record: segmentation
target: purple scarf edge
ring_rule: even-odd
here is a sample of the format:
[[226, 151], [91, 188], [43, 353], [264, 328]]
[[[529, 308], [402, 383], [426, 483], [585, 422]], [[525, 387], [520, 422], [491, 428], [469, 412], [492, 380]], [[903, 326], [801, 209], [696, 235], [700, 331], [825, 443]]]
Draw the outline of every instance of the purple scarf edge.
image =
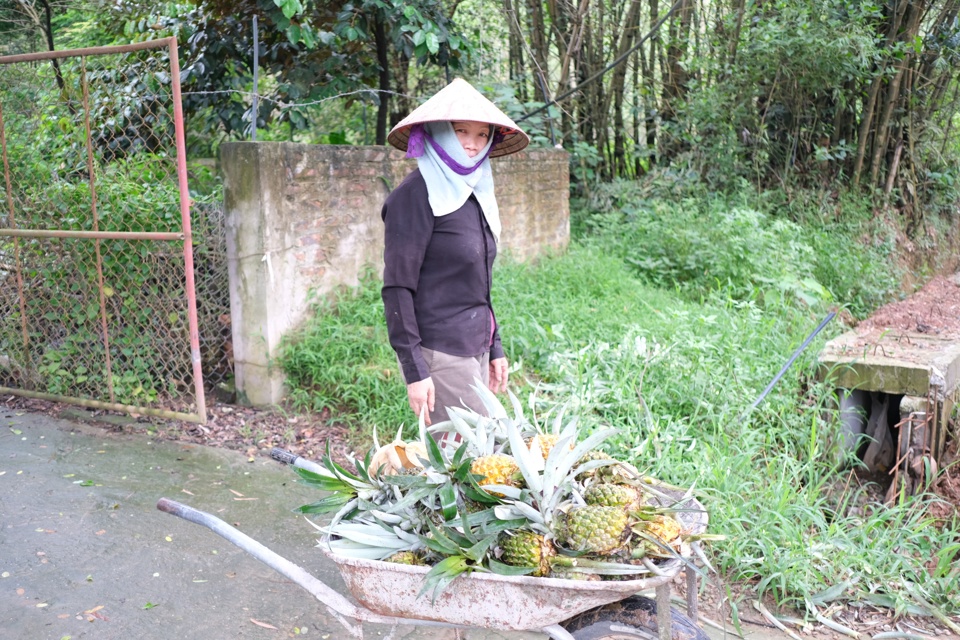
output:
[[494, 148], [504, 139], [504, 135], [497, 129], [494, 135], [492, 143], [483, 157], [472, 166], [466, 166], [459, 163], [448, 154], [426, 131], [422, 124], [418, 123], [411, 126], [407, 147], [406, 158], [417, 158], [422, 156], [425, 151], [425, 143], [428, 141], [433, 149], [448, 167], [459, 175], [468, 175], [476, 170], [487, 159]]

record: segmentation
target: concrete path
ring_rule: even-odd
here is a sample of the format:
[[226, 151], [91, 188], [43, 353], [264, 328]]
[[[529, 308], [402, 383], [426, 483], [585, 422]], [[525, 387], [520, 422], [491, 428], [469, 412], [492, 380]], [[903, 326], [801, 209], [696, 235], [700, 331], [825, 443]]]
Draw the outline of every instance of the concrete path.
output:
[[[145, 639], [208, 640], [222, 638], [270, 639], [296, 637], [338, 640], [349, 636], [315, 597], [207, 529], [156, 510], [157, 500], [164, 496], [214, 514], [345, 594], [345, 588], [335, 567], [315, 549], [316, 532], [291, 509], [319, 498], [317, 490], [298, 483], [292, 471], [262, 456], [251, 460], [238, 452], [153, 440], [35, 414], [0, 411], [0, 637], [38, 639]], [[453, 640], [459, 636], [451, 629], [364, 625], [365, 638]], [[460, 633], [461, 640], [533, 640], [547, 637], [539, 633], [472, 630]]]

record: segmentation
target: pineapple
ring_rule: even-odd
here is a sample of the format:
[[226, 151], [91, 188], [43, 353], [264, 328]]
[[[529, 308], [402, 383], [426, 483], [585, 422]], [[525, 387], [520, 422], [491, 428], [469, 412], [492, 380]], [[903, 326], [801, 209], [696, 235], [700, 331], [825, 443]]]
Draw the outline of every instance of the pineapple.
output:
[[539, 451], [545, 461], [548, 457], [550, 452], [557, 442], [560, 437], [556, 434], [543, 434], [541, 433], [527, 439], [526, 444], [528, 448], [531, 452]]
[[569, 550], [598, 554], [610, 554], [624, 545], [630, 532], [628, 513], [621, 507], [597, 506], [584, 506], [571, 508], [559, 522], [556, 533], [558, 542]]
[[506, 564], [514, 566], [535, 567], [534, 571], [531, 575], [541, 577], [549, 575], [551, 571], [551, 559], [557, 555], [553, 543], [543, 535], [528, 531], [519, 531], [513, 534], [505, 533], [501, 535], [500, 544], [502, 552], [501, 560]]
[[644, 528], [647, 533], [657, 538], [666, 544], [671, 544], [680, 536], [682, 529], [680, 522], [675, 518], [669, 515], [661, 514], [657, 514], [650, 520], [644, 522]]
[[652, 515], [638, 514], [639, 518], [632, 528], [637, 540], [635, 556], [646, 555], [657, 557], [671, 557], [676, 555], [676, 550], [682, 542], [682, 527], [679, 521], [671, 514], [658, 512]]
[[386, 562], [408, 565], [418, 566], [422, 566], [426, 564], [422, 558], [418, 553], [411, 551], [401, 551], [393, 554], [385, 559]]
[[634, 486], [609, 483], [597, 483], [589, 486], [584, 492], [583, 497], [587, 505], [620, 507], [632, 510], [637, 508], [644, 503], [645, 496], [642, 491]]
[[[492, 454], [476, 458], [471, 464], [470, 471], [473, 475], [481, 476], [477, 483], [482, 487], [492, 485], [502, 485], [516, 487], [520, 486], [518, 479], [519, 466], [513, 457], [502, 454]], [[490, 491], [491, 495], [503, 497], [501, 493]]]

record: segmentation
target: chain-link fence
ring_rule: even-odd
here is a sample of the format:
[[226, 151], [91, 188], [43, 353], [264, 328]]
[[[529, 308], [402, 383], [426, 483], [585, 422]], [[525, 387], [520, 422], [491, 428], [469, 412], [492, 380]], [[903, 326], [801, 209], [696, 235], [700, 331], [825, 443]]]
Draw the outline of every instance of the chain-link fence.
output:
[[221, 390], [220, 398], [229, 398], [234, 396], [232, 380], [234, 373], [226, 241], [225, 236], [223, 202], [217, 198], [206, 202], [194, 202], [191, 212], [194, 248], [195, 282], [200, 351], [205, 389], [209, 391]]
[[[0, 185], [0, 373], [0, 391], [91, 406], [203, 422], [205, 418], [200, 341], [194, 285], [193, 256], [201, 258], [203, 278], [210, 278], [222, 241], [211, 235], [217, 207], [197, 205], [205, 237], [195, 253], [192, 237], [176, 42], [169, 39], [152, 43], [0, 58], [0, 147], [4, 177]], [[221, 334], [230, 317], [222, 318], [226, 285], [219, 300], [206, 303], [207, 331]]]

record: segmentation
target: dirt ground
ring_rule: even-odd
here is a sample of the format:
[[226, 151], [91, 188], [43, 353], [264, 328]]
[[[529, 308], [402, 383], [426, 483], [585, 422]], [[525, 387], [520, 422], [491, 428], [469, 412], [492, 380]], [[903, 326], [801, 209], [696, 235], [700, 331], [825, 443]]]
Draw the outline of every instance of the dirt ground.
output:
[[[103, 412], [80, 410], [59, 404], [13, 396], [0, 397], [0, 407], [78, 419], [85, 419], [109, 429], [143, 433], [169, 440], [239, 450], [251, 457], [268, 454], [274, 446], [308, 458], [318, 458], [328, 447], [337, 461], [346, 462], [354, 452], [367, 445], [357, 441], [350, 431], [327, 414], [316, 415], [292, 413], [279, 409], [261, 410], [210, 401], [207, 424], [202, 426], [188, 423], [109, 416]], [[857, 331], [869, 332], [879, 330], [919, 333], [946, 338], [960, 338], [960, 273], [950, 276], [936, 276], [921, 289], [911, 295], [880, 308], [872, 316], [855, 325]], [[912, 619], [908, 616], [895, 616], [888, 609], [868, 607], [841, 612], [835, 619], [852, 628], [870, 634], [878, 629], [891, 633], [944, 633], [929, 626], [929, 621]], [[953, 437], [941, 466], [943, 471], [933, 490], [944, 500], [931, 506], [931, 515], [945, 523], [959, 516], [960, 509], [960, 457], [955, 424]], [[701, 611], [707, 618], [718, 621], [730, 618], [729, 606], [725, 605], [730, 593], [738, 600], [734, 585], [718, 585], [705, 587], [701, 600]], [[773, 627], [762, 610], [755, 608], [740, 612], [741, 619], [756, 625]], [[819, 634], [808, 628], [806, 632], [820, 638], [839, 637], [820, 626]], [[682, 596], [686, 588], [679, 576], [673, 590]]]

